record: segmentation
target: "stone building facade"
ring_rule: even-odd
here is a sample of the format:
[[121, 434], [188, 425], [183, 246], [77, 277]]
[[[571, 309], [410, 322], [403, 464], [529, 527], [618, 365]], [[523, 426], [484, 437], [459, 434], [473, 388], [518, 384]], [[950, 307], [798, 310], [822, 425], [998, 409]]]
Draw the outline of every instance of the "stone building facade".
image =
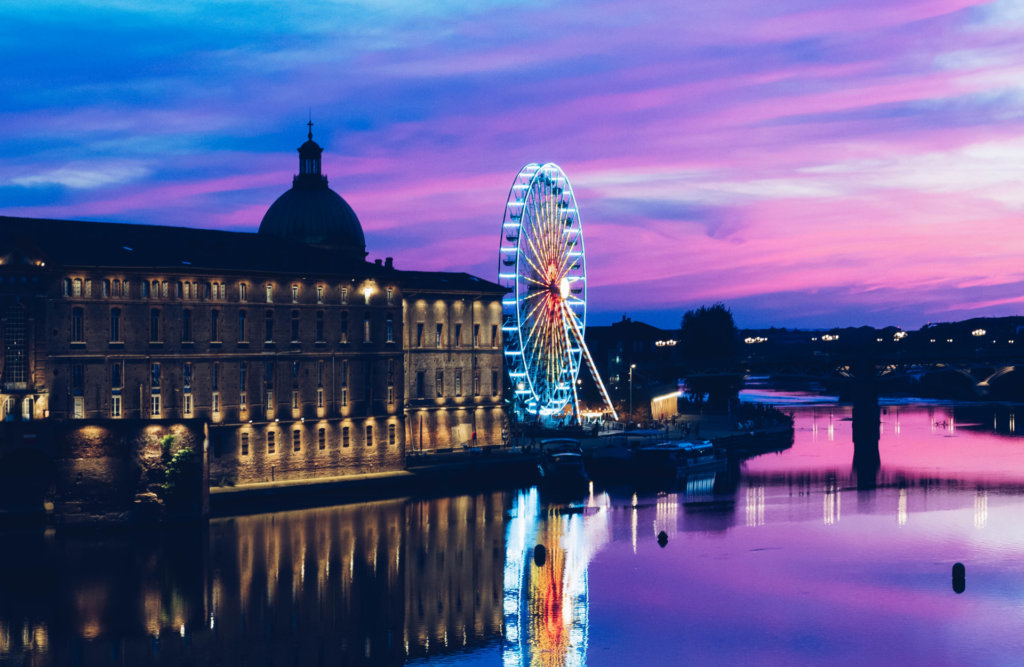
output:
[[[402, 272], [389, 259], [367, 262], [362, 230], [354, 213], [320, 173], [320, 148], [310, 139], [300, 151], [300, 171], [290, 189], [269, 209], [257, 234], [170, 227], [0, 217], [0, 335], [4, 349], [0, 406], [4, 420], [135, 419], [199, 419], [209, 422], [211, 481], [238, 484], [402, 469], [411, 429], [407, 411], [429, 415], [414, 433], [436, 448], [464, 441], [465, 423], [477, 426], [481, 444], [498, 444], [501, 436], [500, 337], [500, 286], [463, 274]], [[443, 324], [444, 346], [412, 349], [416, 330], [436, 331]], [[442, 374], [429, 377], [430, 400], [418, 393], [417, 379], [436, 369]], [[433, 380], [445, 377], [439, 399]], [[496, 393], [492, 386], [494, 369], [499, 371]]]

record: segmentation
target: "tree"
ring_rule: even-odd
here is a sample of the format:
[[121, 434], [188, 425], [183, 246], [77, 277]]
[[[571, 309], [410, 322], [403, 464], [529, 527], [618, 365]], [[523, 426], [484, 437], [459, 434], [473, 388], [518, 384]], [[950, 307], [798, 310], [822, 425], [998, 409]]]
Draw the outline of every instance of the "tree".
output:
[[[723, 303], [716, 303], [711, 306], [702, 306], [698, 309], [686, 312], [682, 319], [680, 337], [681, 354], [684, 361], [693, 364], [713, 362], [728, 362], [736, 359], [738, 350], [738, 331], [731, 312]], [[718, 406], [724, 406], [729, 398], [736, 395], [742, 384], [742, 376], [726, 376], [724, 377], [688, 378], [686, 382], [690, 391], [702, 400], [706, 395], [709, 402]]]

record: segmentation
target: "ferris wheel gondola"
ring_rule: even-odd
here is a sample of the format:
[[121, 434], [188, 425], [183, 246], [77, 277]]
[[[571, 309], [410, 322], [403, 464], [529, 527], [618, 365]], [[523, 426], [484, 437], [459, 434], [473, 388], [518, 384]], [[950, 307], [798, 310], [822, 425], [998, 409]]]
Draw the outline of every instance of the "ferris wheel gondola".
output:
[[557, 165], [533, 163], [523, 168], [515, 178], [506, 204], [500, 243], [499, 282], [511, 291], [503, 298], [503, 335], [506, 364], [515, 396], [515, 404], [524, 412], [540, 417], [563, 413], [568, 405], [576, 416], [580, 413], [577, 383], [581, 363], [586, 362], [605, 401], [614, 415], [614, 409], [584, 341], [587, 299], [587, 278], [582, 227], [575, 197], [567, 177]]

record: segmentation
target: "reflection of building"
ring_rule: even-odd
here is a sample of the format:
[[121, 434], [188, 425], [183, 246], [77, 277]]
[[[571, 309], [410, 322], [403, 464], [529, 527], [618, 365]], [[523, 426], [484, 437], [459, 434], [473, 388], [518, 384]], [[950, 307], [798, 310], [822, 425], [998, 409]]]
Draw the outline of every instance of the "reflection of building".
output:
[[242, 483], [403, 468], [408, 432], [407, 398], [427, 410], [426, 419], [416, 421], [416, 440], [447, 447], [475, 429], [482, 445], [501, 441], [501, 382], [500, 286], [460, 273], [401, 272], [387, 259], [367, 262], [362, 226], [350, 206], [329, 188], [321, 169], [321, 151], [311, 137], [299, 150], [300, 168], [291, 188], [268, 209], [257, 234], [170, 227], [0, 217], [0, 342], [4, 350], [0, 375], [0, 410], [6, 420], [79, 419], [199, 419], [210, 423], [211, 476]]
[[0, 552], [0, 664], [24, 655], [18, 664], [71, 664], [70, 654], [80, 652], [79, 664], [296, 665], [399, 665], [410, 659], [490, 645], [497, 653], [502, 632], [502, 602], [507, 493], [496, 493], [418, 501], [399, 500], [212, 520], [208, 530], [179, 530], [101, 539], [67, 535], [26, 537], [17, 549]]

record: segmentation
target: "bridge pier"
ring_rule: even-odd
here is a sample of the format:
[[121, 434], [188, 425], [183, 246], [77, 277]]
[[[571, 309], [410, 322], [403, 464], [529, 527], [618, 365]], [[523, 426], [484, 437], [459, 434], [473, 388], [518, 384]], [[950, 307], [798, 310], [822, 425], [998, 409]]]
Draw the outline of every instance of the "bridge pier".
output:
[[857, 478], [858, 489], [871, 489], [875, 487], [880, 464], [879, 441], [880, 424], [878, 395], [877, 390], [870, 377], [858, 374], [859, 378], [855, 383], [853, 391], [853, 403], [852, 426], [854, 447], [853, 468]]

